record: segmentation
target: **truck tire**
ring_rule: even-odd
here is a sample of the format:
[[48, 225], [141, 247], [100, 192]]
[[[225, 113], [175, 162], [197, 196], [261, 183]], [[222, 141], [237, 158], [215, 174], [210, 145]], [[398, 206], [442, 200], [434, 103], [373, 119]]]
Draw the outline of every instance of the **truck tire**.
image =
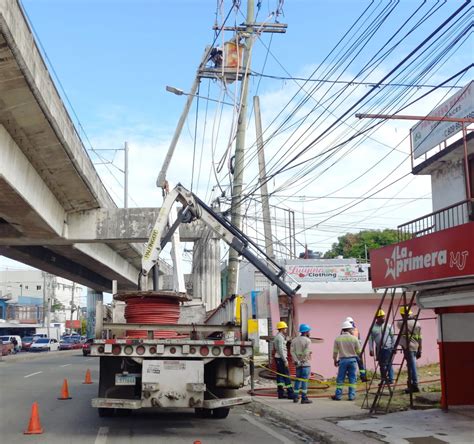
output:
[[225, 419], [229, 415], [230, 409], [231, 408], [225, 407], [220, 407], [222, 408], [217, 408], [212, 410], [212, 417], [215, 419]]
[[199, 418], [211, 418], [212, 414], [212, 410], [208, 409], [199, 408], [195, 408], [195, 416]]
[[111, 408], [98, 408], [98, 413], [99, 417], [113, 417], [115, 414], [115, 409]]

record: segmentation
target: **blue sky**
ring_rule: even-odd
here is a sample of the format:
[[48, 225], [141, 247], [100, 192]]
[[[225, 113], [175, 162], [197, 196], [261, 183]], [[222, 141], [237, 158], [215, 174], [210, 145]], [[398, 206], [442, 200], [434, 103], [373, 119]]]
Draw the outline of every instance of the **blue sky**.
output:
[[[119, 148], [126, 139], [131, 145], [131, 205], [160, 206], [161, 198], [154, 181], [186, 99], [165, 92], [166, 84], [188, 91], [192, 83], [203, 49], [214, 40], [212, 26], [216, 17], [216, 5], [222, 3], [226, 15], [231, 1], [198, 0], [22, 0], [23, 5], [44, 48], [93, 146], [98, 149]], [[370, 5], [379, 12], [385, 7], [395, 6], [393, 12], [363, 49], [358, 59], [339, 76], [349, 81], [361, 66], [380, 51], [381, 46], [419, 5], [424, 10], [439, 5], [440, 9], [416, 29], [368, 78], [374, 82], [379, 80], [457, 8], [464, 3], [460, 0], [452, 0], [446, 5], [433, 1], [403, 0], [399, 2], [354, 0], [285, 0], [279, 21], [288, 24], [288, 33], [273, 35], [270, 55], [265, 62], [270, 36], [265, 34], [254, 46], [252, 70], [272, 75], [286, 76], [285, 69], [294, 77], [307, 77], [322, 61], [359, 15]], [[341, 203], [333, 200], [277, 199], [272, 202], [294, 210], [299, 231], [298, 242], [316, 250], [326, 251], [339, 235], [362, 228], [392, 227], [431, 211], [429, 177], [408, 177], [377, 196], [382, 197], [422, 197], [406, 205], [369, 201], [339, 216], [334, 215]], [[396, 170], [391, 179], [410, 171], [406, 135], [414, 123], [397, 121], [386, 124], [373, 137], [380, 142], [369, 140], [343, 158], [327, 173], [319, 173], [302, 186], [287, 189], [289, 194], [315, 196], [330, 193], [353, 178], [369, 164], [385, 157], [380, 166], [335, 196], [363, 196], [391, 171]], [[293, 81], [251, 78], [249, 98], [257, 92], [261, 96], [264, 128], [298, 91]], [[198, 132], [203, 140], [200, 180], [195, 189], [201, 197], [210, 198], [213, 181], [209, 166], [224, 156], [224, 128], [214, 149], [212, 136], [205, 135], [201, 119]], [[170, 179], [190, 185], [192, 164], [195, 109], [192, 110], [169, 174]], [[472, 62], [472, 37], [435, 68], [425, 82], [437, 84]], [[102, 178], [118, 205], [122, 204], [121, 174], [117, 171], [97, 166]], [[446, 91], [439, 91], [409, 109], [412, 113], [425, 114], [443, 98]], [[270, 165], [286, 149], [284, 133], [267, 151]], [[258, 21], [273, 20], [268, 14], [277, 7], [278, 0], [263, 0]], [[219, 84], [202, 82], [201, 94], [218, 98], [221, 91]], [[337, 114], [366, 92], [368, 87], [360, 87], [354, 95], [333, 110]], [[244, 22], [246, 1], [242, 1], [241, 10], [230, 15], [228, 24]], [[291, 176], [281, 175], [269, 183], [271, 189], [283, 188]], [[222, 122], [231, 128], [234, 119], [230, 112], [224, 111]], [[343, 131], [316, 148], [313, 153], [336, 142]], [[121, 153], [106, 155], [120, 168], [122, 164]], [[208, 123], [216, 122], [216, 108], [210, 107]], [[304, 229], [325, 220], [330, 215], [332, 220], [313, 230]], [[249, 187], [257, 166], [249, 165]], [[255, 138], [252, 122], [248, 132], [251, 146]], [[460, 87], [473, 77], [471, 72], [460, 81]], [[226, 163], [219, 181], [226, 182]], [[321, 100], [322, 89], [312, 100]], [[200, 106], [199, 119], [203, 118], [204, 108]], [[235, 85], [229, 87], [228, 101]], [[371, 106], [383, 106], [374, 101]]]

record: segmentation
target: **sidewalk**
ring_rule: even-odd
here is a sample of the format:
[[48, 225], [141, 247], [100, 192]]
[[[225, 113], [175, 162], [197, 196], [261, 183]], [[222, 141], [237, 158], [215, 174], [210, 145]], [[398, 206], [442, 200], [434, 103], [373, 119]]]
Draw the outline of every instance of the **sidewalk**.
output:
[[384, 415], [371, 415], [351, 401], [342, 401], [336, 402], [326, 398], [313, 398], [313, 404], [304, 405], [296, 404], [289, 400], [280, 400], [276, 398], [254, 396], [249, 408], [256, 414], [269, 417], [306, 434], [318, 443], [357, 444], [373, 443], [408, 444], [433, 444], [442, 443], [465, 444], [474, 442], [474, 406], [468, 406], [453, 408], [446, 413], [439, 409], [419, 410], [414, 410], [392, 413]]
[[349, 401], [333, 401], [327, 398], [313, 398], [313, 404], [296, 404], [286, 399], [280, 400], [276, 398], [254, 396], [250, 409], [258, 415], [270, 417], [287, 425], [294, 429], [299, 429], [318, 443], [357, 444], [373, 444], [381, 442], [360, 431], [351, 431], [334, 423], [339, 419], [368, 418], [368, 414], [353, 402]]
[[439, 409], [415, 410], [393, 413], [383, 416], [377, 416], [360, 420], [347, 420], [339, 421], [338, 425], [350, 431], [370, 431], [382, 437], [383, 441], [392, 444], [400, 444], [413, 443], [426, 444], [447, 443], [466, 444], [474, 442], [474, 406], [451, 407], [447, 413]]

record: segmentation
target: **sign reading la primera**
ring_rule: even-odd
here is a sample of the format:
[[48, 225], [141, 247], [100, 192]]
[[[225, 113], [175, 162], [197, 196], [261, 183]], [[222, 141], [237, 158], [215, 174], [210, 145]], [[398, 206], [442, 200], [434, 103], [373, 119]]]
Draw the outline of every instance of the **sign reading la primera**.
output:
[[458, 277], [474, 276], [474, 223], [471, 222], [397, 244], [370, 251], [372, 284], [373, 288], [385, 288], [429, 282]]
[[329, 266], [331, 265], [300, 265], [295, 264], [286, 266], [287, 274], [297, 281], [302, 282], [359, 282], [368, 281], [368, 270], [367, 265], [363, 264], [362, 265], [354, 264]]

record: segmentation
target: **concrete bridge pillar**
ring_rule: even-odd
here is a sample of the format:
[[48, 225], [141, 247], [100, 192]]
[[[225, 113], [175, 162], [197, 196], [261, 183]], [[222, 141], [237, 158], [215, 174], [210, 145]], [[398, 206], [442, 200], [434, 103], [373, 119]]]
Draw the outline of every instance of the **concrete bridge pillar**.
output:
[[220, 266], [220, 240], [214, 237], [213, 233], [210, 229], [205, 229], [201, 238], [194, 241], [193, 256], [193, 264], [192, 268], [193, 278], [193, 299], [201, 299], [207, 310], [211, 310], [217, 307], [221, 303]]
[[95, 337], [95, 330], [96, 308], [96, 301], [103, 301], [103, 292], [94, 290], [89, 288], [87, 290], [87, 337], [91, 338]]

